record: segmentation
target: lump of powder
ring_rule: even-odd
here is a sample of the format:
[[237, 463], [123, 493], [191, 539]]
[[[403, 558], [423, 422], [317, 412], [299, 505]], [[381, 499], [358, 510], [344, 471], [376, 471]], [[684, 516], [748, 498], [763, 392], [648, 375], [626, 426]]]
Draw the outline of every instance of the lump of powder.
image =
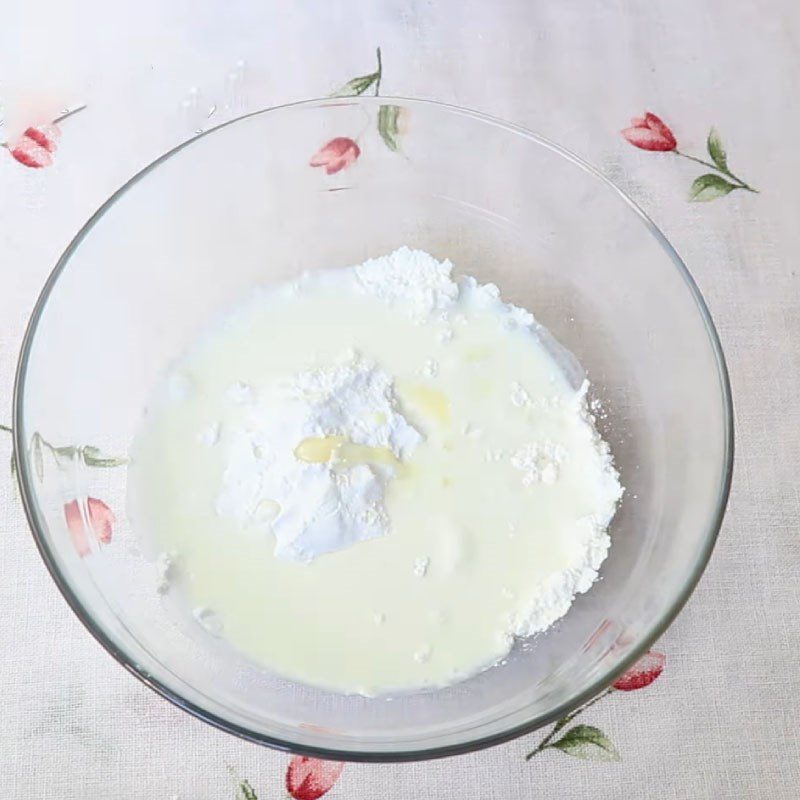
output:
[[334, 364], [298, 374], [288, 382], [274, 388], [274, 397], [262, 404], [256, 400], [247, 410], [246, 423], [231, 431], [226, 468], [215, 508], [219, 516], [235, 518], [241, 526], [270, 524], [276, 541], [274, 555], [289, 560], [309, 562], [320, 554], [342, 549], [360, 541], [387, 534], [389, 526], [383, 503], [385, 486], [393, 473], [392, 465], [363, 463], [343, 467], [332, 462], [308, 463], [294, 455], [299, 444], [305, 440], [338, 437], [353, 444], [386, 449], [398, 459], [406, 459], [423, 437], [398, 411], [391, 377], [352, 350], [347, 352]]

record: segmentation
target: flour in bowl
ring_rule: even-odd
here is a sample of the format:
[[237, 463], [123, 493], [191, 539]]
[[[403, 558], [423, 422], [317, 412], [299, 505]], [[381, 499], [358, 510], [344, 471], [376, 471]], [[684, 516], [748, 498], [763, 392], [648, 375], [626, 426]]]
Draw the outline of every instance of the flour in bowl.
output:
[[496, 286], [453, 275], [453, 266], [420, 251], [403, 248], [360, 265], [309, 273], [288, 285], [261, 289], [208, 331], [181, 357], [158, 391], [133, 445], [129, 510], [138, 529], [181, 563], [169, 590], [185, 598], [187, 607], [213, 614], [215, 634], [255, 661], [290, 679], [336, 691], [369, 695], [452, 684], [500, 661], [516, 638], [544, 631], [567, 612], [576, 594], [589, 590], [610, 547], [608, 529], [622, 492], [608, 447], [598, 434], [587, 405], [588, 383], [573, 385], [556, 360], [547, 335], [528, 311], [503, 302]]

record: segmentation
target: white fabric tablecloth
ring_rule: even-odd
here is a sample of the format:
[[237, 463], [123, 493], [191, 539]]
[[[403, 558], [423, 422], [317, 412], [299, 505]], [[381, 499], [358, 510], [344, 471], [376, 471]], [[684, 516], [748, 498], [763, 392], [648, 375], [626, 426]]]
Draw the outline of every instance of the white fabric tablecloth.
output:
[[[37, 3], [7, 3], [0, 28], [0, 98], [6, 110], [45, 96], [60, 107], [85, 101], [89, 108], [65, 122], [53, 167], [29, 170], [0, 150], [0, 421], [9, 423], [14, 366], [23, 328], [43, 282], [67, 241], [101, 201], [140, 167], [202, 126], [247, 110], [328, 93], [350, 77], [372, 71], [375, 46], [384, 50], [383, 93], [439, 99], [501, 116], [551, 137], [599, 166], [650, 213], [686, 261], [710, 304], [729, 361], [737, 415], [737, 466], [727, 518], [711, 564], [692, 600], [658, 646], [668, 657], [662, 677], [643, 690], [612, 695], [587, 712], [583, 721], [602, 728], [623, 755], [621, 763], [588, 763], [550, 749], [528, 763], [522, 757], [542, 738], [540, 733], [495, 749], [439, 762], [394, 766], [347, 765], [329, 798], [528, 798], [794, 799], [800, 784], [800, 749], [796, 721], [800, 708], [799, 495], [795, 479], [800, 457], [800, 297], [795, 259], [800, 251], [800, 103], [800, 6], [792, 0], [652, 0], [646, 3], [515, 0], [382, 0], [189, 2], [41, 0]], [[54, 587], [33, 546], [10, 475], [0, 473], [3, 552], [0, 558], [0, 795], [4, 798], [174, 798], [198, 800], [236, 797], [237, 785], [228, 768], [249, 779], [260, 798], [283, 796], [288, 757], [235, 739], [194, 720], [149, 692], [116, 664], [77, 622]], [[618, 132], [647, 109], [670, 124], [682, 150], [702, 157], [711, 124], [725, 137], [731, 167], [761, 193], [737, 192], [709, 203], [687, 203], [688, 186], [704, 169], [671, 155], [636, 150]], [[10, 441], [0, 439], [0, 464], [8, 460]]]

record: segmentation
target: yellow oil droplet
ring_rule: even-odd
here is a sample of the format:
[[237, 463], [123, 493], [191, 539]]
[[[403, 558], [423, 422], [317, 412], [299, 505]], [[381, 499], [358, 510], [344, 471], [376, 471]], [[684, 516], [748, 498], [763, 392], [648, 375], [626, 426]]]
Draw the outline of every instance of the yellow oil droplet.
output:
[[340, 436], [328, 436], [326, 437], [309, 437], [301, 441], [295, 449], [294, 454], [298, 459], [307, 463], [326, 463], [333, 462], [338, 465], [347, 467], [364, 464], [384, 465], [398, 468], [402, 465], [392, 451], [388, 448], [355, 444]]
[[311, 437], [303, 439], [296, 447], [294, 453], [296, 458], [307, 463], [327, 463], [332, 459], [338, 448], [342, 446], [346, 440], [340, 436], [328, 436], [326, 437]]
[[257, 504], [250, 517], [249, 523], [259, 527], [264, 526], [271, 526], [281, 512], [281, 505], [276, 501], [269, 499], [264, 499]]
[[450, 403], [446, 395], [440, 391], [421, 384], [413, 384], [400, 388], [400, 397], [409, 405], [423, 415], [444, 426], [450, 423]]
[[346, 466], [364, 464], [373, 464], [399, 467], [400, 463], [392, 451], [385, 447], [374, 447], [346, 442], [337, 450], [335, 455], [337, 462]]

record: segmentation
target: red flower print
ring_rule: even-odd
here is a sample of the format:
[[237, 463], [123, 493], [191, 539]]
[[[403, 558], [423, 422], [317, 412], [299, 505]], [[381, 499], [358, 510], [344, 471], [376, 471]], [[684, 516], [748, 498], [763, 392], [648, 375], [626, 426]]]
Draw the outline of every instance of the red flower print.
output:
[[[107, 504], [97, 498], [89, 497], [87, 501], [88, 517], [95, 539], [104, 544], [108, 544], [112, 539], [113, 526], [117, 519]], [[64, 504], [64, 512], [67, 526], [76, 550], [81, 557], [87, 555], [91, 550], [78, 500], [73, 500]]]
[[646, 111], [644, 117], [631, 119], [631, 127], [623, 129], [621, 133], [629, 143], [643, 150], [669, 152], [695, 163], [710, 168], [712, 172], [700, 175], [692, 183], [688, 199], [694, 202], [705, 202], [721, 198], [738, 189], [757, 194], [759, 192], [732, 172], [728, 165], [728, 154], [718, 131], [712, 127], [709, 132], [706, 145], [710, 161], [678, 151], [676, 138], [670, 128], [656, 115]]
[[676, 149], [677, 141], [671, 129], [657, 116], [647, 111], [644, 117], [631, 119], [631, 126], [620, 131], [628, 142], [641, 149], [652, 151], [671, 151]]
[[38, 169], [49, 166], [53, 163], [53, 155], [57, 147], [57, 141], [61, 134], [58, 124], [69, 117], [83, 110], [87, 106], [83, 104], [64, 111], [51, 122], [28, 127], [18, 138], [7, 142], [0, 145], [8, 150], [15, 160], [26, 167]]
[[56, 143], [61, 134], [60, 130], [56, 124], [48, 124], [35, 127], [28, 127], [18, 139], [8, 144], [8, 148], [13, 158], [25, 166], [32, 168], [42, 168], [51, 165], [53, 161], [53, 154], [57, 147]]
[[338, 137], [331, 140], [313, 155], [309, 163], [313, 167], [324, 167], [327, 174], [332, 175], [353, 164], [360, 155], [360, 148], [354, 140], [346, 137]]
[[290, 796], [296, 800], [316, 800], [326, 794], [334, 785], [341, 774], [344, 767], [343, 763], [323, 760], [295, 755], [290, 761], [286, 775], [286, 789]]
[[631, 691], [643, 688], [654, 682], [662, 674], [666, 661], [666, 657], [663, 653], [656, 651], [649, 651], [618, 679], [613, 683], [613, 688], [622, 691]]

